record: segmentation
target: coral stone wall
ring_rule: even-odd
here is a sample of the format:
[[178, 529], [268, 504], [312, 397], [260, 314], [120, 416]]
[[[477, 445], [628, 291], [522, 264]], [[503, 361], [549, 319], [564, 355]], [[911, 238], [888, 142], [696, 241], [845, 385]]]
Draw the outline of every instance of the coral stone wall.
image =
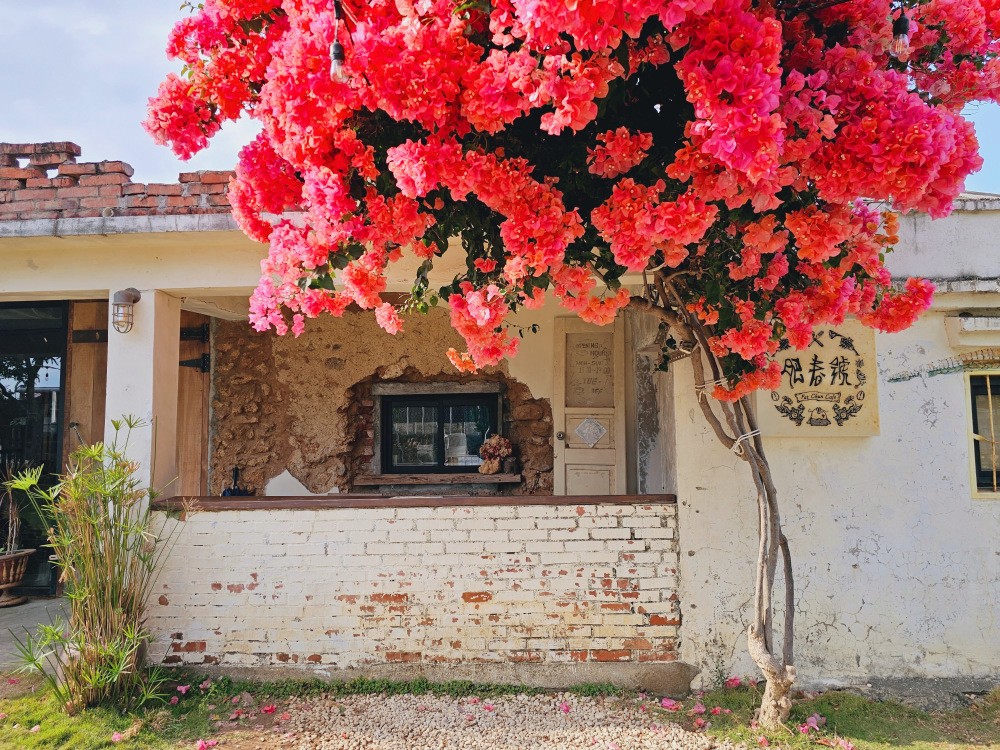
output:
[[76, 162], [82, 149], [69, 141], [25, 144], [0, 143], [0, 220], [60, 219], [67, 218], [185, 214], [228, 213], [230, 209], [227, 193], [231, 171], [206, 171], [181, 173], [177, 184], [136, 183], [131, 180], [133, 168], [123, 161]]
[[203, 512], [188, 517], [160, 576], [147, 623], [161, 642], [151, 653], [167, 653], [165, 662], [246, 667], [291, 665], [354, 668], [382, 664], [672, 662], [677, 658], [678, 632], [676, 506], [652, 495], [651, 504], [513, 505]]
[[522, 461], [524, 481], [510, 492], [546, 494], [552, 492], [552, 421], [550, 403], [496, 367], [474, 377], [459, 376], [444, 354], [449, 347], [463, 347], [444, 310], [433, 310], [427, 314], [408, 317], [405, 331], [394, 336], [384, 333], [369, 312], [347, 312], [342, 318], [324, 317], [311, 321], [301, 338], [254, 333], [245, 322], [217, 322], [213, 331], [213, 382], [210, 492], [217, 495], [230, 483], [232, 467], [241, 467], [243, 484], [263, 495], [268, 482], [287, 470], [310, 494], [350, 491], [352, 477], [372, 472], [375, 432], [371, 384], [376, 381], [443, 382], [499, 381], [505, 383], [504, 428]]

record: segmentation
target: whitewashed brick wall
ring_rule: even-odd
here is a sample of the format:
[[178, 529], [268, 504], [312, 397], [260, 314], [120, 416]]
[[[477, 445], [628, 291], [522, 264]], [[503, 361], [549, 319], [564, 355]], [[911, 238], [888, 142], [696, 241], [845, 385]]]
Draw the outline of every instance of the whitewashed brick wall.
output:
[[148, 622], [166, 663], [213, 664], [234, 666], [309, 665], [350, 668], [389, 663], [564, 662], [668, 662], [677, 659], [679, 618], [676, 507], [671, 504], [637, 505], [604, 504], [297, 510], [200, 512], [188, 518], [158, 580]]

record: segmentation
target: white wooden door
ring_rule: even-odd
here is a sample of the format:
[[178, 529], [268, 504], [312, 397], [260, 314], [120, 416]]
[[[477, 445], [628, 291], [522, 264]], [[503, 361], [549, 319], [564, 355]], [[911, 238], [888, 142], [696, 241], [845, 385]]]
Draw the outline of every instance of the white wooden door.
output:
[[626, 490], [624, 376], [624, 323], [620, 320], [611, 325], [598, 327], [575, 318], [564, 317], [555, 319], [555, 343], [553, 403], [554, 441], [554, 492], [559, 495], [597, 495], [624, 494]]

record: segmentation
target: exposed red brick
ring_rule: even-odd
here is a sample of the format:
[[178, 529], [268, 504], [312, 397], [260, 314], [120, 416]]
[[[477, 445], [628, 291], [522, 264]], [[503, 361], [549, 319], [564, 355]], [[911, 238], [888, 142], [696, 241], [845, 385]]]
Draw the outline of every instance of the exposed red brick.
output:
[[170, 195], [165, 198], [166, 207], [170, 208], [185, 207], [193, 207], [197, 205], [197, 198], [193, 196], [188, 196]]
[[125, 199], [125, 204], [127, 208], [159, 208], [159, 197], [134, 196], [127, 196]]
[[51, 187], [71, 187], [76, 185], [76, 180], [71, 177], [56, 177], [52, 178], [36, 178], [28, 179], [25, 186], [28, 188]]
[[225, 207], [230, 206], [229, 198], [225, 195], [207, 195], [208, 201], [209, 206]]
[[289, 654], [285, 653], [278, 653], [275, 657], [279, 662], [286, 663], [290, 660]]
[[206, 641], [190, 641], [185, 643], [174, 642], [171, 647], [174, 652], [189, 653], [203, 653], [206, 649]]
[[222, 583], [212, 583], [210, 588], [214, 591], [221, 591], [222, 587]]
[[167, 655], [163, 660], [163, 664], [176, 664], [181, 663], [182, 659], [179, 655]]
[[159, 599], [158, 600], [159, 604], [165, 606], [169, 604], [169, 602], [168, 598], [164, 595], [160, 595]]
[[183, 189], [181, 185], [177, 184], [150, 183], [146, 187], [146, 193], [150, 195], [181, 196], [183, 193]]
[[680, 618], [666, 617], [662, 615], [651, 614], [649, 617], [649, 625], [662, 626], [679, 626], [681, 623]]
[[245, 588], [243, 584], [227, 584], [227, 590], [232, 593], [239, 593], [243, 592]]
[[516, 663], [541, 663], [544, 659], [544, 654], [540, 651], [535, 650], [533, 651], [519, 651], [509, 652], [507, 659], [511, 662]]
[[201, 183], [205, 184], [228, 183], [233, 173], [232, 171], [204, 171], [199, 173]]
[[465, 592], [461, 595], [463, 600], [468, 603], [480, 603], [492, 600], [493, 596], [490, 592], [482, 591], [476, 592]]
[[638, 650], [649, 650], [653, 648], [651, 643], [648, 639], [642, 638], [631, 638], [623, 641], [623, 647], [627, 649]]
[[56, 196], [56, 188], [31, 188], [29, 189], [23, 189], [14, 191], [14, 200], [43, 200], [54, 199]]
[[57, 188], [57, 196], [60, 198], [74, 198], [97, 197], [99, 188], [93, 187], [84, 187], [76, 186], [74, 187]]
[[112, 174], [84, 175], [79, 178], [79, 185], [84, 186], [122, 185], [129, 182], [129, 178], [124, 174], [114, 173]]
[[131, 183], [123, 186], [123, 192], [125, 196], [134, 195], [145, 195], [147, 186], [142, 183]]
[[117, 207], [117, 201], [107, 196], [102, 196], [98, 197], [81, 198], [79, 204], [81, 208], [96, 208]]
[[29, 165], [35, 167], [54, 167], [66, 162], [71, 162], [74, 156], [67, 152], [52, 152], [54, 153], [38, 154], [32, 155], [29, 160]]
[[408, 598], [407, 594], [398, 593], [394, 594], [384, 593], [377, 593], [371, 595], [369, 598], [370, 601], [378, 603], [399, 603], [406, 602]]
[[67, 152], [75, 156], [79, 156], [81, 152], [80, 148], [77, 144], [70, 142], [44, 142], [40, 143], [19, 144], [15, 143], [0, 143], [0, 154], [10, 154], [22, 156], [28, 156], [35, 154], [61, 152]]
[[385, 658], [387, 662], [396, 663], [408, 663], [419, 662], [422, 656], [421, 652], [412, 652], [394, 651], [394, 652], [385, 652]]
[[220, 194], [226, 191], [226, 184], [212, 184], [204, 185], [200, 183], [191, 183], [186, 186], [188, 194], [194, 195], [207, 194]]
[[71, 163], [69, 164], [63, 164], [58, 167], [58, 175], [75, 176], [97, 174], [97, 165], [93, 163]]
[[[25, 181], [17, 179], [4, 178], [6, 179], [0, 179], [0, 189], [18, 189], [25, 186]], [[43, 182], [47, 182], [47, 180], [42, 180]]]
[[598, 650], [591, 650], [590, 655], [592, 660], [600, 662], [623, 662], [630, 661], [632, 657], [630, 650], [611, 650], [602, 649]]
[[219, 657], [210, 655], [205, 655], [202, 660], [202, 664], [211, 665], [218, 665], [220, 661]]
[[623, 612], [631, 612], [633, 607], [629, 604], [621, 602], [609, 602], [607, 603], [602, 603], [600, 606], [601, 609], [606, 611]]
[[130, 177], [135, 173], [132, 166], [127, 163], [120, 161], [102, 161], [97, 163], [98, 171], [100, 173], [108, 174], [112, 173], [117, 174], [124, 174]]
[[320, 663], [322, 660], [322, 656], [319, 654], [312, 654], [307, 657], [307, 661], [311, 663]]
[[46, 177], [45, 171], [37, 168], [0, 167], [0, 179], [24, 179]]
[[199, 172], [189, 172], [183, 173], [183, 172], [179, 174], [179, 182], [181, 183], [200, 182]]

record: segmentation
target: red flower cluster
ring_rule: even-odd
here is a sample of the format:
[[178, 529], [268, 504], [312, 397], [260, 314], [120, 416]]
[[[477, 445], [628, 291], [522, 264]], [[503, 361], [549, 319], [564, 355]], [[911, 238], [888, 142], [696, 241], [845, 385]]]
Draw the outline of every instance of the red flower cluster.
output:
[[[858, 199], [943, 215], [980, 161], [974, 129], [959, 113], [970, 100], [1000, 98], [1000, 0], [905, 0], [912, 26], [909, 50], [895, 58], [889, 50], [898, 3], [887, 0], [849, 0], [823, 8], [733, 0], [501, 0], [457, 7], [453, 0], [344, 0], [336, 5], [330, 0], [206, 0], [201, 9], [176, 24], [167, 52], [185, 64], [185, 76], [170, 75], [150, 103], [146, 129], [185, 158], [204, 147], [225, 121], [247, 114], [262, 123], [262, 133], [242, 151], [230, 193], [235, 217], [249, 237], [271, 245], [250, 308], [254, 327], [299, 333], [309, 318], [359, 305], [392, 334], [402, 330], [401, 310], [384, 300], [387, 266], [412, 251], [422, 264], [413, 299], [433, 304], [439, 297], [426, 291], [426, 273], [457, 235], [470, 258], [466, 270], [442, 295], [469, 350], [448, 354], [460, 370], [495, 364], [518, 349], [507, 319], [521, 307], [538, 307], [550, 290], [565, 308], [594, 323], [608, 323], [630, 300], [628, 273], [677, 268], [683, 309], [706, 327], [729, 380], [714, 395], [725, 399], [777, 384], [778, 370], [771, 358], [782, 339], [803, 347], [815, 326], [853, 316], [884, 331], [900, 330], [930, 304], [931, 285], [916, 280], [895, 291], [881, 257], [896, 240], [896, 222]], [[345, 48], [344, 78], [331, 76], [330, 47], [336, 40]]]

